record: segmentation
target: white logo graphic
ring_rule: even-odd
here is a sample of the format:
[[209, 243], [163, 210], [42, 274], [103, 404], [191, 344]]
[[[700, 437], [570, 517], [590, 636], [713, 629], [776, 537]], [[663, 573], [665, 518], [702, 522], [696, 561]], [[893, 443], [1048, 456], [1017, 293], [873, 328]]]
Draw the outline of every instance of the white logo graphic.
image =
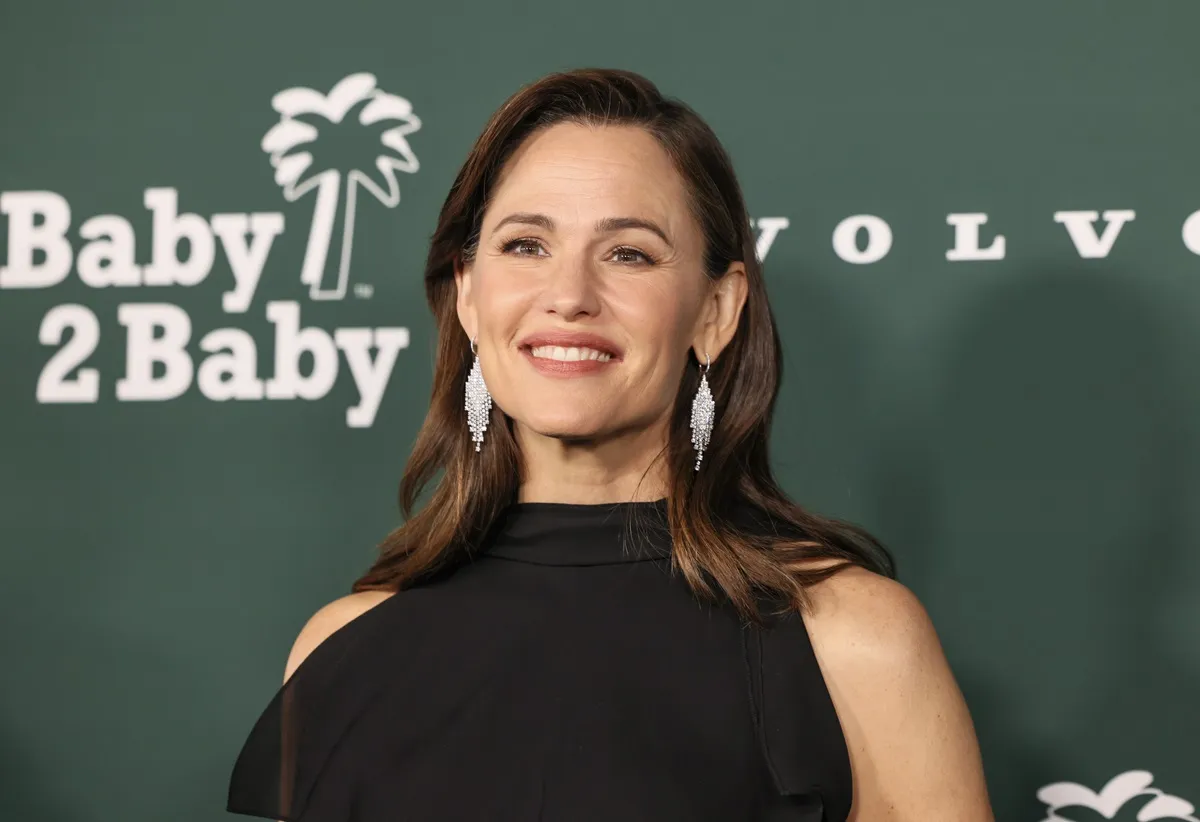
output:
[[[0, 191], [0, 216], [8, 220], [6, 261], [0, 267], [0, 289], [52, 289], [76, 275], [79, 286], [119, 294], [113, 315], [124, 350], [124, 367], [110, 383], [92, 357], [104, 343], [102, 318], [85, 293], [46, 309], [36, 335], [41, 344], [57, 348], [44, 363], [33, 390], [37, 403], [99, 403], [103, 393], [119, 402], [166, 402], [194, 391], [214, 402], [320, 400], [328, 395], [343, 373], [349, 375], [359, 396], [345, 411], [347, 427], [372, 427], [401, 350], [410, 345], [407, 327], [325, 327], [303, 323], [300, 300], [268, 299], [261, 311], [274, 333], [257, 335], [237, 319], [252, 309], [276, 239], [284, 235], [284, 213], [227, 211], [204, 215], [186, 210], [185, 197], [170, 184], [144, 188], [142, 215], [103, 213], [79, 218], [64, 195], [45, 190]], [[316, 188], [314, 216], [309, 227], [301, 278], [314, 299], [342, 299], [347, 293], [358, 188], [364, 188], [390, 208], [401, 200], [396, 170], [414, 173], [419, 166], [405, 136], [421, 128], [407, 99], [377, 90], [374, 75], [356, 72], [337, 82], [327, 96], [306, 88], [287, 88], [271, 98], [282, 119], [261, 138], [287, 201], [295, 200]], [[204, 330], [193, 326], [194, 290], [216, 270], [226, 281], [218, 303], [232, 324]], [[351, 290], [359, 299], [371, 297], [370, 285], [359, 283]], [[258, 356], [262, 344], [272, 345], [272, 357]], [[365, 146], [358, 158], [346, 155], [356, 144]], [[148, 252], [148, 260], [136, 258], [139, 245]]]
[[[275, 180], [290, 203], [316, 188], [317, 194], [300, 281], [309, 285], [311, 299], [341, 299], [345, 296], [352, 254], [357, 189], [361, 186], [390, 209], [400, 202], [400, 190], [395, 171], [415, 173], [420, 165], [405, 137], [421, 127], [408, 99], [378, 90], [372, 73], [351, 74], [335, 84], [327, 96], [307, 87], [288, 88], [274, 95], [271, 106], [280, 113], [282, 119], [265, 134], [261, 144], [275, 169]], [[329, 131], [340, 127], [360, 130], [395, 123], [379, 132], [379, 143], [384, 151], [375, 155], [372, 162], [362, 162], [344, 172], [336, 167], [325, 167], [313, 154], [320, 147], [321, 131], [313, 120]], [[331, 276], [326, 271], [339, 203], [343, 211], [340, 253], [335, 254], [336, 271]], [[366, 169], [369, 165], [381, 176], [378, 180]], [[357, 108], [357, 116], [347, 119], [347, 115]]]
[[1043, 822], [1077, 822], [1095, 815], [1091, 814], [1086, 817], [1072, 814], [1072, 809], [1087, 808], [1106, 819], [1135, 820], [1139, 822], [1150, 822], [1154, 820], [1178, 820], [1184, 822], [1200, 822], [1194, 814], [1196, 809], [1190, 802], [1152, 787], [1153, 776], [1149, 771], [1133, 770], [1120, 774], [1109, 781], [1098, 793], [1078, 783], [1064, 782], [1048, 785], [1038, 790], [1038, 798], [1047, 805], [1047, 816]]

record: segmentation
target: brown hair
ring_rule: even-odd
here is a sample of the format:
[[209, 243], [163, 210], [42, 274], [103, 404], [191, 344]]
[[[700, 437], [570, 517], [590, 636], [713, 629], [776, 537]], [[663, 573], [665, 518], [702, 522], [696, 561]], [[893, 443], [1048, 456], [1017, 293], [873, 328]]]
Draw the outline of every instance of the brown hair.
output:
[[[352, 586], [354, 591], [404, 588], [452, 566], [483, 540], [505, 507], [515, 499], [523, 467], [507, 417], [494, 407], [483, 449], [477, 453], [467, 431], [462, 388], [473, 358], [456, 313], [455, 269], [474, 258], [484, 213], [507, 159], [534, 132], [560, 122], [641, 127], [655, 137], [679, 170], [706, 243], [703, 267], [709, 278], [720, 278], [734, 260], [745, 265], [749, 294], [736, 333], [708, 377], [718, 411], [717, 426], [700, 470], [696, 472], [689, 427], [691, 402], [700, 381], [699, 364], [692, 356], [682, 374], [666, 445], [659, 457], [667, 460], [667, 513], [673, 541], [673, 562], [698, 596], [713, 598], [720, 590], [745, 617], [759, 622], [758, 595], [784, 600], [786, 608], [808, 606], [805, 588], [852, 564], [894, 577], [892, 557], [878, 541], [856, 525], [810, 513], [788, 499], [773, 476], [768, 459], [768, 432], [781, 377], [781, 349], [755, 248], [755, 238], [730, 159], [712, 130], [691, 108], [660, 93], [654, 84], [637, 74], [620, 70], [583, 69], [553, 74], [517, 91], [490, 119], [459, 172], [441, 210], [427, 257], [424, 286], [438, 329], [431, 405], [408, 461], [400, 488], [400, 507], [407, 521], [384, 539], [377, 562]], [[436, 479], [429, 501], [414, 513], [419, 495]], [[756, 527], [748, 526], [744, 513], [755, 511]]]

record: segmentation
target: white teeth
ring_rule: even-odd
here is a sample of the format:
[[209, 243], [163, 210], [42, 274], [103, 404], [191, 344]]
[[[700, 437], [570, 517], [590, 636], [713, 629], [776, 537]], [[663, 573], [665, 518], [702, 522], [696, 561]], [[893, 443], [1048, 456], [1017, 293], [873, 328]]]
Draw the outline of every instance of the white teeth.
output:
[[611, 359], [611, 354], [584, 347], [576, 347], [566, 348], [559, 346], [538, 346], [530, 348], [533, 357], [563, 361], [596, 360], [605, 363]]

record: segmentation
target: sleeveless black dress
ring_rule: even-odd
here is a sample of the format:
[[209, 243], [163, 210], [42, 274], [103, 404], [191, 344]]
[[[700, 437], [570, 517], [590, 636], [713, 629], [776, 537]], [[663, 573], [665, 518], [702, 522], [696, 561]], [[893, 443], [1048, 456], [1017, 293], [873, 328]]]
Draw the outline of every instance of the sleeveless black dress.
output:
[[[745, 623], [730, 606], [702, 603], [670, 568], [665, 502], [597, 504], [519, 503], [511, 506], [483, 545], [452, 572], [394, 595], [334, 632], [305, 659], [259, 717], [234, 766], [226, 806], [230, 812], [296, 822], [843, 822], [853, 794], [845, 739], [800, 615], [793, 613], [762, 629]], [[625, 523], [634, 514], [635, 540]]]

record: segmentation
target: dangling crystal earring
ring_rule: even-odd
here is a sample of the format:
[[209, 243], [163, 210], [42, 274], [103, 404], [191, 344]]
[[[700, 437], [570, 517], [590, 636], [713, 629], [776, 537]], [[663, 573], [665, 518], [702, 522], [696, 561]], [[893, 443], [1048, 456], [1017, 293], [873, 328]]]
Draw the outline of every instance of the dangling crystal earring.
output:
[[479, 453], [489, 421], [492, 404], [492, 398], [484, 382], [477, 350], [476, 341], [473, 337], [471, 341], [471, 351], [474, 356], [474, 361], [465, 386], [465, 409], [467, 413], [467, 423], [471, 433], [471, 437], [475, 444], [475, 451]]
[[715, 419], [715, 403], [707, 379], [707, 374], [711, 367], [711, 361], [706, 351], [706, 363], [701, 374], [701, 380], [695, 397], [693, 401], [691, 421], [692, 443], [697, 452], [695, 470], [698, 471], [705, 451], [711, 440], [711, 435]]

